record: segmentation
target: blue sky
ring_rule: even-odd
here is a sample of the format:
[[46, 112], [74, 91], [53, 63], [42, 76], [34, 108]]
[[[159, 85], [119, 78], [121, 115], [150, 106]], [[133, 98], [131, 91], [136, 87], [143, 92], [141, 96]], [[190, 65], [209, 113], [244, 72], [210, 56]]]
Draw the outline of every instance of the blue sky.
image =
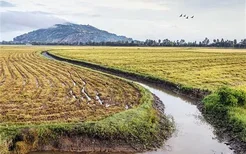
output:
[[[71, 22], [79, 24], [89, 24], [96, 27], [110, 32], [140, 40], [151, 39], [163, 39], [168, 38], [172, 40], [183, 39], [188, 40], [186, 41], [202, 40], [206, 37], [211, 38], [241, 39], [246, 38], [246, 7], [245, 0], [70, 0], [68, 1], [62, 0], [6, 0], [4, 1], [0, 1], [0, 32], [1, 30], [0, 40], [11, 40], [16, 36], [36, 29], [49, 27], [57, 23]], [[194, 15], [196, 18], [187, 20], [183, 18], [179, 18], [180, 14]]]

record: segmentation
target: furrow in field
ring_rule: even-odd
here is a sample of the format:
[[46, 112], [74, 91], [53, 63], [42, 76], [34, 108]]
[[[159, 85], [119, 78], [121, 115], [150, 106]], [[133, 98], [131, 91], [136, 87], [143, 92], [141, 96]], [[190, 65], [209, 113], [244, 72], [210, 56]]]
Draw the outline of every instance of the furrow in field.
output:
[[1, 87], [4, 83], [6, 79], [4, 67], [3, 68], [3, 63], [2, 61], [0, 65], [1, 67], [1, 72], [0, 76], [1, 76], [0, 81], [0, 85]]
[[11, 57], [12, 61], [12, 63], [15, 69], [17, 70], [18, 74], [20, 74], [22, 78], [22, 82], [23, 80], [22, 85], [22, 89], [21, 87], [20, 91], [23, 91], [25, 86], [26, 86], [27, 83], [28, 85], [28, 77], [25, 73], [18, 65], [19, 60], [18, 57], [18, 53], [17, 53]]
[[2, 98], [3, 97], [8, 97], [13, 98], [11, 97], [15, 94], [11, 92], [14, 91], [18, 91], [18, 89], [20, 89], [22, 85], [21, 76], [16, 69], [13, 64], [11, 60], [12, 59], [7, 59], [9, 60], [5, 61], [6, 67], [9, 71], [10, 75], [9, 73], [10, 78], [6, 78], [6, 75], [3, 79], [8, 81], [3, 83], [5, 84], [2, 85], [2, 89], [5, 89], [5, 91], [4, 91], [0, 94]]
[[12, 79], [16, 79], [16, 76], [14, 72], [10, 66], [9, 58], [8, 56], [7, 60], [4, 58], [5, 63], [7, 67]]
[[[122, 81], [82, 68], [46, 59], [40, 56], [38, 52], [30, 50], [21, 50], [17, 52], [14, 50], [10, 50], [0, 55], [0, 81], [5, 81], [0, 87], [1, 94], [0, 107], [0, 120], [4, 123], [23, 123], [30, 122], [34, 123], [51, 122], [72, 122], [79, 121], [94, 120], [125, 110], [124, 106], [129, 102], [133, 102], [137, 104], [139, 98], [131, 97], [127, 97], [127, 91], [133, 90], [135, 94], [135, 89], [127, 84], [123, 86], [118, 86]], [[121, 99], [121, 94], [125, 98]], [[116, 99], [111, 98], [116, 96]]]
[[35, 88], [32, 89], [35, 89], [32, 95], [32, 99], [33, 97], [34, 99], [39, 97], [42, 91], [44, 84], [42, 81], [43, 80], [40, 80], [36, 71], [31, 68], [33, 67], [31, 67], [21, 60], [21, 62], [20, 62], [23, 67], [28, 73], [32, 75], [35, 81], [31, 83], [33, 83], [35, 82]]
[[[65, 88], [69, 95], [69, 92], [73, 84], [69, 78], [68, 71], [64, 70], [64, 71], [59, 68], [59, 65], [54, 65], [56, 66], [49, 64], [51, 63], [46, 63], [48, 64], [42, 64], [43, 66], [52, 77], [54, 77], [58, 80], [59, 80], [62, 86], [61, 87]], [[71, 82], [68, 82], [69, 81]]]
[[17, 66], [17, 63], [16, 65], [14, 61], [13, 63], [12, 63], [15, 68], [18, 72], [20, 75], [21, 73], [22, 79], [22, 87], [19, 91], [19, 92], [23, 91], [26, 85], [27, 83], [28, 85], [28, 76], [20, 69], [21, 68]]
[[[46, 68], [48, 71], [51, 71], [56, 74], [57, 79], [63, 78], [68, 79], [69, 77], [69, 75], [67, 69], [63, 69], [63, 67], [58, 64], [60, 63], [53, 63], [46, 61], [46, 63], [42, 63], [42, 61], [39, 62], [43, 64], [41, 65]], [[66, 83], [67, 86], [72, 86], [72, 83], [71, 82], [67, 82], [67, 80], [65, 80], [61, 83]]]
[[[70, 88], [69, 92], [71, 96], [73, 94], [74, 93], [70, 91], [73, 87], [76, 87], [74, 86], [76, 83], [76, 81], [71, 80], [71, 72], [68, 78], [67, 74], [66, 76], [68, 79], [69, 77], [72, 82], [72, 86], [71, 84]], [[56, 66], [52, 65], [48, 65], [51, 66], [56, 67], [55, 69], [57, 69], [57, 65]], [[77, 95], [79, 94], [78, 90], [76, 90], [77, 92], [76, 91]], [[64, 72], [68, 72], [68, 71], [63, 69]], [[51, 69], [53, 69], [52, 67]], [[77, 84], [78, 84], [78, 83], [77, 82]], [[75, 91], [75, 90], [74, 89], [74, 91]], [[72, 93], [72, 94], [71, 95], [71, 93]]]
[[[72, 78], [72, 74], [70, 72], [70, 78], [72, 79], [73, 83], [73, 87], [77, 87], [75, 86], [77, 85], [75, 80]], [[77, 97], [77, 95], [75, 95], [73, 91], [70, 91], [70, 94], [73, 96]], [[78, 86], [79, 86], [79, 85], [78, 84]], [[79, 90], [79, 89], [78, 88], [78, 90]]]
[[[47, 95], [52, 96], [53, 98], [57, 96], [58, 94], [57, 95], [57, 90], [54, 90], [58, 88], [56, 83], [55, 82], [47, 72], [45, 68], [39, 67], [41, 66], [36, 63], [34, 63], [30, 61], [24, 59], [23, 62], [24, 60], [26, 65], [27, 64], [31, 67], [38, 72], [40, 80], [42, 80], [42, 81], [46, 87], [50, 86], [51, 91], [50, 89], [49, 93], [45, 92], [47, 93], [42, 94], [40, 94], [44, 96]], [[50, 100], [52, 99], [51, 97]]]

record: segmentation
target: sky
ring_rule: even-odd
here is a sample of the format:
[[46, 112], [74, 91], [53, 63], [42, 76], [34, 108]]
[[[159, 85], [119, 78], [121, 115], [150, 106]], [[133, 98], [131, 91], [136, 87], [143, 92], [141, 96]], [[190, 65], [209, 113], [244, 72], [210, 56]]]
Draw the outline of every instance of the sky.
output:
[[[9, 41], [17, 36], [37, 29], [50, 27], [55, 24], [69, 22], [86, 25], [88, 24], [103, 30], [122, 35], [138, 40], [155, 39], [164, 39], [177, 40], [184, 39], [187, 41], [200, 41], [207, 37], [210, 39], [218, 38], [231, 39], [236, 39], [240, 40], [246, 38], [246, 0], [6, 0], [0, 1], [0, 41], [4, 40]], [[196, 16], [192, 19], [179, 18], [180, 14], [185, 14], [189, 16]]]

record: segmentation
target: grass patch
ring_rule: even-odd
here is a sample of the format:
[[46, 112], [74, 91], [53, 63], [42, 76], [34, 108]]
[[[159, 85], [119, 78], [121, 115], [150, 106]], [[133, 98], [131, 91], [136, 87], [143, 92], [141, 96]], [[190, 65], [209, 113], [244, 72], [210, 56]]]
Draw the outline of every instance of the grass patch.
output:
[[226, 127], [235, 134], [237, 135], [237, 137], [244, 141], [246, 141], [246, 92], [242, 90], [239, 90], [226, 87], [223, 87], [219, 89], [219, 90], [212, 94], [206, 97], [203, 101], [205, 105], [205, 113], [209, 115], [211, 118], [211, 116], [215, 118], [212, 119], [216, 119], [216, 124], [218, 124], [218, 126], [224, 126]]

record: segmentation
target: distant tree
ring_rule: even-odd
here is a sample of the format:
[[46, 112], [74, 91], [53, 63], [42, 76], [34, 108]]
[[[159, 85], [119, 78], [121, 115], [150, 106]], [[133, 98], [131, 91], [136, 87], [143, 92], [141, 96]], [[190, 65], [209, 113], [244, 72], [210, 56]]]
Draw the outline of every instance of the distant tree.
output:
[[242, 39], [240, 43], [239, 44], [241, 48], [245, 48], [246, 46], [246, 39]]
[[222, 38], [220, 43], [220, 47], [224, 47], [225, 46], [225, 42], [223, 38]]
[[206, 43], [207, 47], [209, 45], [210, 41], [207, 37]]
[[176, 41], [177, 46], [181, 45], [180, 44], [179, 40]]
[[200, 48], [202, 46], [202, 42], [200, 40], [199, 44]]
[[[155, 40], [148, 39], [145, 41], [135, 41], [137, 40], [131, 41], [127, 41], [107, 42], [94, 42], [90, 41], [85, 43], [83, 43], [79, 41], [71, 43], [66, 42], [64, 43], [56, 43], [34, 42], [28, 42], [29, 44], [36, 45], [69, 45], [82, 46], [86, 45], [93, 46], [182, 46], [197, 47], [195, 46], [204, 47], [227, 47], [242, 48], [246, 48], [246, 39], [242, 39], [239, 43], [236, 39], [232, 40], [224, 40], [224, 38], [220, 39], [222, 40], [216, 39], [212, 39], [214, 40], [210, 43], [209, 39], [207, 38], [206, 38], [202, 41], [197, 43], [196, 41], [186, 43], [184, 39], [179, 40], [175, 41], [172, 41], [168, 39], [165, 39], [161, 41], [161, 39]], [[2, 41], [0, 44], [15, 45], [24, 45], [28, 43], [24, 42], [6, 41]]]
[[235, 39], [234, 38], [233, 45], [235, 46], [237, 44], [237, 40]]
[[197, 42], [196, 40], [193, 44], [193, 46], [197, 46]]
[[208, 46], [209, 42], [209, 39], [206, 37], [202, 42], [202, 43], [204, 46]]
[[180, 40], [180, 45], [183, 46], [185, 45], [185, 40], [183, 39]]

